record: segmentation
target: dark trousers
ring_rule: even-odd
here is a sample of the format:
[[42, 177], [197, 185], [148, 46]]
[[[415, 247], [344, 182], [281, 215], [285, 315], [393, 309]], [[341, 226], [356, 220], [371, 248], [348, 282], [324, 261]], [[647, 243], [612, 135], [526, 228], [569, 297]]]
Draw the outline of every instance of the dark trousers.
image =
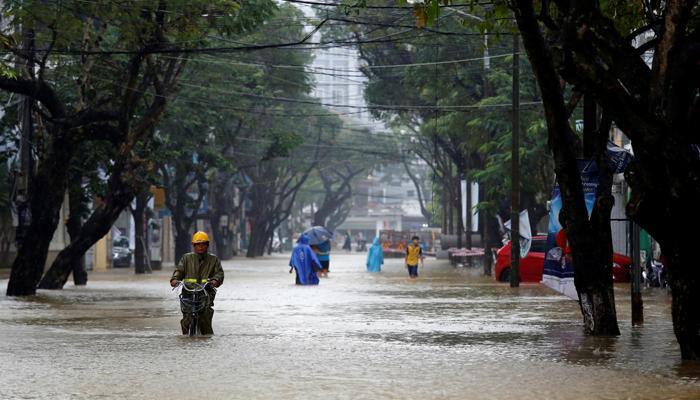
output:
[[417, 265], [411, 266], [413, 265], [407, 265], [407, 267], [409, 274], [410, 277], [418, 277], [418, 267]]
[[[213, 330], [212, 323], [214, 312], [213, 306], [214, 304], [214, 294], [210, 292], [209, 297], [209, 303], [204, 309], [200, 311], [198, 320], [198, 324], [199, 330], [202, 335], [211, 335], [214, 333]], [[189, 333], [189, 329], [191, 317], [191, 314], [183, 312], [183, 317], [181, 320], [181, 326], [183, 335], [187, 335]]]

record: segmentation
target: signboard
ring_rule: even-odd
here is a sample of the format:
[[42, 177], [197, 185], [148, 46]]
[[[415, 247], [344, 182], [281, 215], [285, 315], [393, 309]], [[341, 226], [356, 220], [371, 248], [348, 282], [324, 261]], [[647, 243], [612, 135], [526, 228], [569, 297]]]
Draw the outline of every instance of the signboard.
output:
[[153, 199], [153, 208], [157, 210], [166, 208], [165, 199], [165, 192], [164, 188], [160, 188], [155, 186], [151, 186], [150, 189]]

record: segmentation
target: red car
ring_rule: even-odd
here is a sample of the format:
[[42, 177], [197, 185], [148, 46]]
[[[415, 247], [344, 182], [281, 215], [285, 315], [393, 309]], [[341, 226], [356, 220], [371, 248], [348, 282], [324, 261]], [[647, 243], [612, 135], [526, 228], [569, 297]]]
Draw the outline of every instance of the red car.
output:
[[[547, 244], [547, 236], [535, 236], [532, 241], [531, 248], [527, 256], [521, 259], [519, 267], [521, 282], [530, 282], [539, 283], [542, 279], [544, 265], [545, 251]], [[502, 282], [507, 282], [510, 278], [510, 250], [511, 246], [510, 241], [497, 251], [495, 274], [496, 279]], [[631, 258], [617, 253], [613, 253], [613, 278], [615, 282], [630, 282], [630, 271], [632, 262]]]

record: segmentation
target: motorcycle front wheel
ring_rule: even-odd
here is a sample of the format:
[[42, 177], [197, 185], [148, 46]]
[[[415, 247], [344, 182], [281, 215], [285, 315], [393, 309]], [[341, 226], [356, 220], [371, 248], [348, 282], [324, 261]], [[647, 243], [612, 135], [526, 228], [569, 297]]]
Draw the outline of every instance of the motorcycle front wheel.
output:
[[195, 312], [191, 317], [190, 321], [189, 332], [189, 336], [196, 336], [198, 333], [198, 316]]

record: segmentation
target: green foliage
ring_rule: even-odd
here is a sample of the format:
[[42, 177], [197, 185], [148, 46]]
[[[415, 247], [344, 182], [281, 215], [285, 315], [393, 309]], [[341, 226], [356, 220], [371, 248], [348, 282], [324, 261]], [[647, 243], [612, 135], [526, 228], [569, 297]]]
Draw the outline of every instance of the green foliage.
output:
[[[470, 178], [479, 181], [486, 192], [486, 201], [497, 205], [507, 201], [510, 185], [509, 179], [511, 126], [510, 107], [512, 96], [512, 40], [508, 9], [500, 3], [493, 7], [481, 7], [474, 2], [458, 3], [472, 6], [455, 8], [437, 7], [438, 1], [416, 4], [417, 9], [423, 9], [426, 27], [406, 34], [405, 25], [397, 26], [396, 21], [406, 21], [406, 10], [390, 13], [385, 10], [366, 9], [359, 12], [362, 21], [372, 21], [369, 25], [344, 30], [340, 27], [332, 28], [328, 35], [337, 38], [360, 31], [363, 39], [369, 42], [375, 38], [397, 37], [402, 39], [393, 42], [369, 43], [360, 45], [361, 56], [371, 66], [402, 64], [411, 66], [384, 68], [367, 68], [363, 70], [369, 79], [365, 96], [370, 104], [381, 106], [372, 110], [374, 114], [393, 127], [395, 132], [405, 131], [408, 137], [398, 140], [404, 150], [428, 162], [434, 170], [434, 180], [456, 185], [459, 171], [466, 171]], [[546, 132], [542, 128], [543, 114], [538, 103], [539, 97], [534, 78], [525, 59], [521, 57], [521, 101], [525, 104], [521, 111], [522, 140], [521, 159], [523, 197], [542, 202], [551, 188], [552, 168], [546, 145]], [[483, 60], [486, 51], [483, 32], [488, 32], [488, 65]], [[376, 1], [367, 5], [389, 5], [398, 3]], [[435, 185], [437, 196], [442, 196], [443, 185]]]
[[[1, 36], [0, 45], [14, 53], [22, 53], [22, 32], [32, 31], [35, 50], [34, 64], [39, 68], [36, 77], [25, 70], [19, 71], [22, 77], [49, 82], [53, 87], [56, 95], [69, 114], [89, 109], [123, 113], [120, 129], [139, 118], [158, 118], [159, 110], [148, 109], [157, 97], [171, 95], [174, 80], [179, 78], [178, 69], [185, 65], [184, 56], [188, 50], [211, 46], [221, 46], [221, 41], [231, 37], [249, 34], [277, 8], [271, 0], [220, 0], [212, 1], [170, 0], [155, 2], [140, 2], [125, 4], [116, 1], [90, 2], [75, 0], [55, 2], [25, 0], [3, 2], [3, 13], [9, 23]], [[137, 157], [147, 157], [151, 143], [147, 133], [137, 137], [122, 131], [107, 138], [112, 143], [111, 147], [101, 143], [104, 138], [91, 137], [86, 129], [85, 136], [75, 138], [83, 157], [74, 163], [87, 174], [100, 168], [108, 172], [114, 164], [106, 161], [115, 158], [122, 147], [113, 144], [125, 143]], [[189, 120], [190, 124], [183, 123], [182, 127], [191, 131], [195, 122]], [[164, 94], [156, 95], [157, 85], [153, 82], [158, 80]], [[209, 117], [215, 116], [214, 112], [207, 110]], [[164, 53], [149, 53], [152, 51], [167, 51]], [[130, 85], [133, 89], [131, 95], [127, 89]], [[200, 108], [198, 116], [205, 117]], [[212, 42], [211, 37], [222, 38]], [[134, 122], [132, 127], [137, 128], [139, 124]], [[49, 146], [48, 142], [37, 147]]]
[[[157, 127], [158, 150], [156, 154], [158, 162], [168, 168], [179, 168], [208, 175], [215, 171], [227, 173], [243, 172], [257, 184], [276, 183], [278, 176], [257, 176], [258, 167], [287, 166], [274, 173], [298, 173], [308, 167], [317, 132], [326, 132], [329, 124], [341, 125], [340, 121], [318, 105], [316, 100], [309, 96], [312, 86], [311, 76], [303, 68], [312, 61], [311, 52], [295, 50], [286, 51], [285, 62], [300, 68], [278, 68], [273, 66], [279, 63], [279, 50], [270, 49], [247, 53], [203, 54], [192, 58], [187, 69], [180, 80], [180, 91], [168, 110], [165, 118]], [[296, 7], [286, 5], [276, 8], [263, 26], [236, 38], [239, 43], [274, 43], [305, 36], [300, 20], [304, 17]], [[210, 40], [204, 44], [213, 47], [216, 42]]]
[[[31, 0], [4, 2], [3, 11], [9, 23], [0, 43], [11, 52], [21, 53], [22, 32], [31, 31], [36, 51], [34, 62], [38, 68], [38, 77], [55, 85], [58, 98], [66, 103], [68, 111], [78, 112], [90, 107], [102, 109], [122, 109], [133, 68], [141, 53], [146, 59], [144, 70], [160, 79], [173, 79], [167, 75], [169, 66], [186, 51], [210, 45], [209, 35], [228, 37], [249, 33], [276, 8], [271, 0], [226, 0], [208, 1], [174, 0], [154, 2], [140, 2], [124, 4], [116, 1], [92, 2], [73, 0], [54, 2]], [[147, 100], [152, 99], [151, 86], [139, 86], [136, 91]], [[145, 112], [144, 104], [139, 102], [133, 112], [137, 115]], [[22, 70], [20, 74], [26, 77], [29, 71]], [[167, 53], [149, 53], [152, 51], [167, 51]], [[167, 91], [167, 81], [161, 82]]]
[[604, 0], [599, 2], [602, 13], [612, 18], [618, 31], [621, 32], [631, 32], [637, 28], [642, 27], [646, 21], [643, 4], [641, 1], [637, 2], [633, 2], [621, 0]]

